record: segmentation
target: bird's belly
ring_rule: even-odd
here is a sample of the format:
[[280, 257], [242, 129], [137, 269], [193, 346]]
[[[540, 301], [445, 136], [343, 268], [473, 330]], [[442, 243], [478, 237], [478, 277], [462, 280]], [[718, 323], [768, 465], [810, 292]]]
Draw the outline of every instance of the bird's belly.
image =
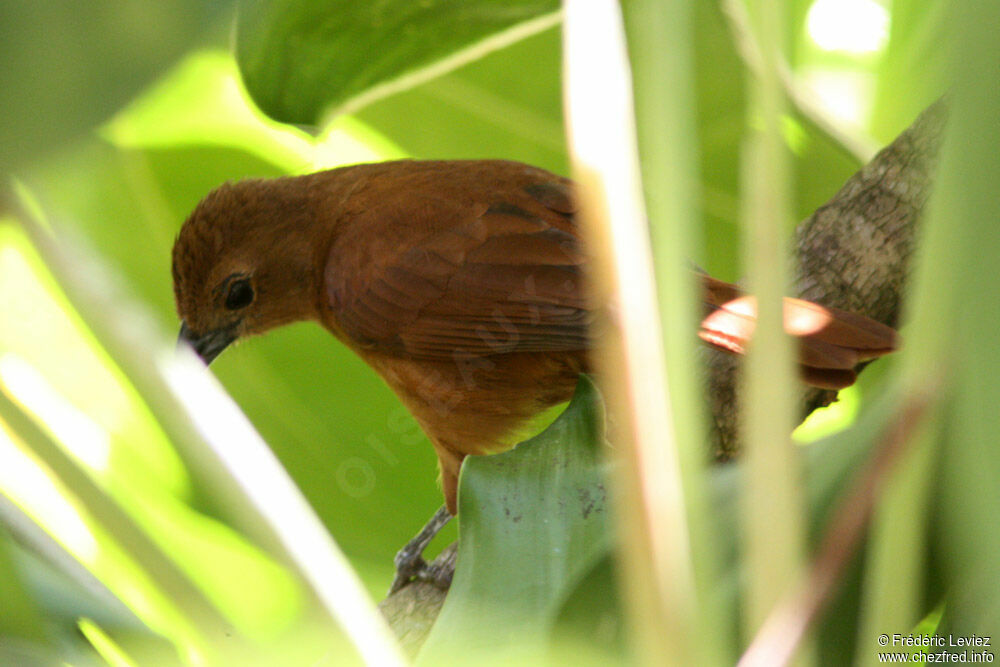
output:
[[581, 351], [572, 353], [521, 353], [438, 361], [404, 359], [390, 356], [366, 355], [366, 359], [396, 393], [416, 418], [432, 441], [462, 455], [492, 453], [511, 445], [505, 439], [536, 414], [571, 397], [580, 373], [586, 370], [586, 355]]

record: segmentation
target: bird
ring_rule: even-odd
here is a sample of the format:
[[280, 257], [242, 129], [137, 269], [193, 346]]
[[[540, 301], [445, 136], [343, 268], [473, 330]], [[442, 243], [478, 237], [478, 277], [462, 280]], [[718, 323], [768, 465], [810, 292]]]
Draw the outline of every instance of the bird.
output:
[[[435, 516], [439, 524], [457, 512], [458, 475], [466, 455], [496, 453], [512, 446], [511, 437], [536, 414], [570, 399], [581, 374], [591, 372], [595, 330], [612, 319], [608, 302], [592, 295], [586, 280], [594, 257], [581, 238], [574, 182], [543, 169], [508, 160], [399, 160], [348, 166], [305, 175], [235, 181], [220, 185], [201, 200], [181, 226], [172, 251], [172, 277], [182, 342], [189, 344], [207, 365], [234, 342], [298, 320], [316, 321], [366, 362], [386, 382], [419, 423], [437, 453], [445, 505]], [[808, 384], [839, 390], [855, 382], [857, 366], [898, 348], [896, 330], [861, 315], [786, 296], [784, 303], [785, 330], [798, 340], [800, 377]], [[738, 355], [744, 352], [754, 331], [756, 302], [737, 287], [699, 272], [704, 315], [697, 334], [706, 344]]]

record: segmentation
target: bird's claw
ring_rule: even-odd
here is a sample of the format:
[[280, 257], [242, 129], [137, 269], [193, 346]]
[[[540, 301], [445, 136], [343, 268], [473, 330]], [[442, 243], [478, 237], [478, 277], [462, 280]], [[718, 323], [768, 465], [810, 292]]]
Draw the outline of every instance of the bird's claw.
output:
[[427, 563], [423, 556], [423, 552], [442, 527], [450, 520], [451, 516], [443, 506], [435, 514], [423, 529], [397, 553], [394, 559], [396, 574], [387, 595], [392, 595], [402, 589], [412, 581], [424, 581], [432, 584], [444, 590], [448, 588], [451, 582], [451, 571], [446, 572]]
[[396, 573], [388, 594], [393, 595], [412, 581], [425, 581], [429, 566], [420, 553], [413, 554], [405, 546], [396, 556], [394, 560]]

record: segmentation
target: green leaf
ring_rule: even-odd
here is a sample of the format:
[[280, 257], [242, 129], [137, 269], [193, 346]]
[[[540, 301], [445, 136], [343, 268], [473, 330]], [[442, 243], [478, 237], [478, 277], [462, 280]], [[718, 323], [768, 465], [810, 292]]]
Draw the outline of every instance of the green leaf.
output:
[[436, 0], [416, 3], [409, 0], [358, 2], [351, 0], [243, 0], [238, 9], [236, 52], [245, 83], [256, 103], [273, 118], [290, 123], [315, 124], [328, 109], [357, 109], [372, 100], [408, 88], [554, 24], [558, 19], [558, 0], [504, 0], [500, 1]]
[[438, 159], [478, 159], [489, 157], [518, 160], [560, 173], [568, 173], [560, 80], [561, 36], [557, 29], [549, 29], [414, 88], [373, 103], [357, 113], [359, 118], [390, 138], [414, 157]]
[[615, 552], [609, 551], [578, 579], [577, 585], [571, 588], [560, 606], [560, 610], [550, 642], [550, 654], [555, 664], [566, 664], [570, 661], [578, 665], [591, 665], [628, 664], [631, 650], [626, 641], [626, 613], [620, 596], [621, 584]]
[[608, 529], [605, 477], [607, 466], [599, 461], [603, 429], [603, 406], [591, 380], [582, 378], [572, 402], [558, 419], [541, 434], [500, 455], [467, 457], [461, 473], [459, 500], [459, 552], [454, 580], [448, 598], [419, 658], [428, 665], [472, 651], [478, 655], [525, 659], [541, 655], [547, 635], [560, 611], [561, 603], [580, 579], [609, 550], [611, 535]]
[[[497, 661], [537, 659], [545, 655], [574, 656], [581, 646], [592, 652], [583, 663], [602, 664], [594, 656], [621, 658], [624, 624], [613, 562], [613, 535], [603, 494], [610, 467], [599, 454], [601, 404], [589, 380], [583, 380], [571, 405], [545, 432], [503, 454], [467, 459], [460, 482], [460, 536], [457, 569], [447, 600], [419, 657], [424, 664], [436, 664], [470, 655], [495, 657]], [[893, 396], [885, 396], [850, 429], [816, 442], [803, 452], [812, 544], [821, 540], [828, 519], [857, 470], [861, 469], [895, 402]], [[712, 598], [720, 601], [720, 622], [732, 626], [726, 631], [738, 634], [738, 580], [744, 573], [737, 546], [739, 506], [745, 472], [738, 463], [711, 470], [711, 517], [721, 559], [721, 576], [713, 582]], [[854, 647], [861, 581], [855, 559], [830, 605], [833, 611], [820, 620], [820, 655], [832, 665], [850, 659]]]

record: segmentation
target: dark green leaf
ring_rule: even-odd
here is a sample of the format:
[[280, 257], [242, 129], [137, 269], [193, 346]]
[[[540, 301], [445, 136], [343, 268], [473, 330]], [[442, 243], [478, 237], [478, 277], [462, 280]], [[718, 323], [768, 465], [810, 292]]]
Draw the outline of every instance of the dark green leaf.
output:
[[553, 23], [560, 3], [556, 0], [431, 0], [417, 3], [410, 0], [380, 0], [369, 2], [346, 0], [244, 0], [240, 3], [236, 46], [238, 60], [247, 87], [257, 104], [275, 119], [290, 123], [315, 124], [328, 109], [361, 106], [361, 98], [375, 99], [398, 89], [404, 89]]

